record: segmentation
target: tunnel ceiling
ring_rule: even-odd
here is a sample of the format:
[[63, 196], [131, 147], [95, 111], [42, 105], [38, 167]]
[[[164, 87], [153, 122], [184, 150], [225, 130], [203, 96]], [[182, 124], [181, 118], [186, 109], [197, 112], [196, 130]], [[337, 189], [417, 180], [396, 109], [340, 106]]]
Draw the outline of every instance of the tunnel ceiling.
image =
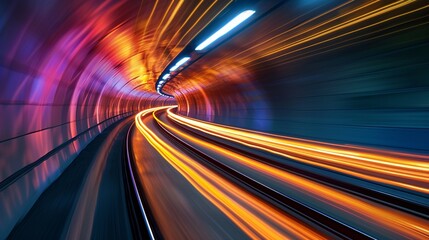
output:
[[[128, 92], [135, 88], [139, 91], [154, 92], [154, 82], [161, 72], [203, 28], [233, 2], [231, 1], [89, 1], [52, 2], [48, 4], [42, 4], [32, 1], [20, 1], [1, 8], [4, 10], [3, 23], [9, 22], [1, 36], [8, 37], [1, 42], [10, 47], [1, 49], [7, 53], [8, 58], [4, 59], [3, 65], [21, 64], [32, 65], [32, 70], [43, 71], [36, 62], [44, 59], [46, 54], [56, 55], [51, 58], [60, 58], [67, 54], [67, 58], [61, 64], [61, 68], [67, 68], [70, 61], [83, 67], [89, 64], [95, 64], [94, 68], [108, 68], [112, 71], [116, 71], [122, 75], [121, 81], [130, 81], [127, 85]], [[113, 74], [108, 71], [100, 74]], [[26, 64], [27, 60], [32, 63]]]

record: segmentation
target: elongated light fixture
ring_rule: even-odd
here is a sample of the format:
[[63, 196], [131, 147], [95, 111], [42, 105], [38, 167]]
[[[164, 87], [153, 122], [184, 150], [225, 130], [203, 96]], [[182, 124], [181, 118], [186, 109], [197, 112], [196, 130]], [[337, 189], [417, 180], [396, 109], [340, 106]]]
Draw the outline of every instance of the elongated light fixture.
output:
[[233, 29], [237, 26], [255, 13], [255, 11], [251, 10], [247, 10], [242, 12], [230, 21], [220, 29], [196, 47], [195, 50], [198, 51], [202, 50], [215, 41]]
[[170, 77], [170, 74], [166, 74], [161, 78], [164, 80], [165, 80]]
[[183, 58], [179, 61], [172, 67], [170, 68], [170, 72], [174, 71], [190, 59], [190, 57], [185, 57]]

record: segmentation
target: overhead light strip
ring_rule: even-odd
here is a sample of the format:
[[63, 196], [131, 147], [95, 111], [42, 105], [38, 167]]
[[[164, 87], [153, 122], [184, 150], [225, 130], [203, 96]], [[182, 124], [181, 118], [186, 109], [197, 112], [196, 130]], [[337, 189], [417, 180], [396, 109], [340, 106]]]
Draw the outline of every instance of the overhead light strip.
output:
[[[239, 25], [254, 14], [256, 12], [253, 10], [247, 10], [242, 12], [217, 31], [207, 39], [198, 45], [195, 49], [195, 51], [200, 51], [204, 49], [211, 44], [226, 34]], [[169, 73], [164, 74], [158, 82], [156, 88], [157, 91], [160, 95], [172, 97], [172, 96], [164, 94], [162, 91], [163, 86], [171, 77], [172, 72], [174, 72], [182, 66], [192, 58], [190, 57], [184, 57], [179, 60], [176, 64], [169, 69]]]
[[195, 48], [196, 51], [200, 51], [204, 49], [212, 43], [233, 29], [243, 22], [255, 13], [255, 11], [251, 10], [246, 10], [241, 13], [234, 18], [207, 39], [200, 44]]
[[164, 80], [165, 80], [170, 77], [170, 74], [166, 74], [161, 78]]
[[180, 66], [187, 62], [190, 58], [191, 57], [185, 57], [183, 58], [179, 61], [171, 68], [170, 67], [170, 72], [172, 72], [179, 68]]

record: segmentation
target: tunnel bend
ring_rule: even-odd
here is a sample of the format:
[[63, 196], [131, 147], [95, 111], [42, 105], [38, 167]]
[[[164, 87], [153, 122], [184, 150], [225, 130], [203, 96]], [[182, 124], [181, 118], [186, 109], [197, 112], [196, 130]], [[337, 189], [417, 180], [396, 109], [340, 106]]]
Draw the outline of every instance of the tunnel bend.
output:
[[428, 4], [422, 1], [247, 1], [266, 10], [277, 6], [265, 14], [263, 10], [250, 24], [209, 51], [182, 71], [164, 86], [163, 91], [172, 95], [175, 99], [157, 95], [155, 88], [156, 81], [167, 66], [173, 62], [211, 22], [222, 17], [225, 9], [244, 5], [246, 1], [198, 1], [188, 4], [183, 1], [103, 1], [20, 1], [0, 2], [0, 77], [2, 85], [0, 89], [0, 200], [0, 238], [5, 237], [27, 212], [45, 189], [52, 184], [90, 142], [111, 125], [140, 111], [157, 106], [178, 104], [178, 114], [210, 122], [281, 135], [338, 144], [354, 145], [404, 152], [427, 154], [429, 148], [428, 81], [426, 76], [428, 48]]
[[[428, 143], [426, 100], [428, 82], [424, 73], [428, 63], [424, 56], [427, 51], [427, 4], [417, 1], [413, 2], [393, 1], [384, 2], [370, 1], [340, 1], [323, 4], [300, 6], [293, 1], [285, 3], [200, 59], [184, 70], [164, 87], [164, 92], [174, 95], [178, 102], [180, 114], [234, 126], [285, 135], [332, 142], [338, 142], [415, 152], [427, 152]], [[364, 18], [358, 14], [366, 14]]]

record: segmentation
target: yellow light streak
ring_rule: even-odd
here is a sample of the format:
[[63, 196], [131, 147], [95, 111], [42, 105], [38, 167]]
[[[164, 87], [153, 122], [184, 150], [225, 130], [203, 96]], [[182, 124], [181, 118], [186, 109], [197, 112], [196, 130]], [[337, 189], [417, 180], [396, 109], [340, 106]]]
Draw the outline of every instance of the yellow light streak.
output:
[[[171, 38], [167, 45], [168, 46], [170, 46], [173, 40], [175, 40], [178, 34], [181, 33], [181, 32], [184, 27], [188, 22], [200, 6], [200, 5], [205, 1], [201, 0], [193, 10], [188, 16], [185, 20], [180, 27]], [[166, 63], [164, 62], [168, 60], [165, 58], [161, 64], [162, 67]], [[164, 55], [167, 49], [166, 47], [162, 55]], [[181, 43], [179, 42], [177, 43], [175, 47]]]
[[184, 2], [183, 0], [180, 0], [173, 11], [170, 15], [170, 16], [167, 21], [168, 22], [164, 24], [164, 26], [161, 31], [158, 37], [157, 38], [155, 46], [154, 50], [155, 49], [159, 48], [158, 47], [159, 42], [162, 38], [164, 33], [169, 26], [172, 21], [176, 15], [180, 8]]
[[[237, 54], [232, 56], [232, 58], [234, 58], [259, 47], [271, 41], [279, 38], [283, 36], [285, 36], [294, 30], [298, 29], [301, 27], [305, 26], [307, 24], [322, 18], [325, 16], [338, 10], [345, 6], [346, 6], [353, 2], [354, 1], [349, 1], [347, 2], [342, 4], [330, 10], [315, 17], [286, 30], [279, 34], [271, 37], [266, 40], [262, 41], [257, 40], [253, 42], [259, 42], [251, 47]], [[336, 20], [345, 15], [341, 15], [337, 17], [321, 23], [310, 28], [304, 30], [296, 35], [293, 35], [294, 38], [305, 33], [307, 33], [328, 23]], [[296, 19], [294, 19], [283, 25], [282, 26], [275, 29], [276, 30], [280, 29], [283, 27], [285, 27]], [[283, 38], [282, 40], [279, 41], [271, 44], [271, 46], [284, 42]], [[370, 5], [378, 1], [374, 1], [371, 3], [363, 6], [365, 7]], [[349, 12], [351, 13], [357, 10], [353, 10]], [[261, 40], [265, 37], [260, 37]], [[271, 32], [275, 32], [274, 30]]]
[[[156, 91], [153, 87], [158, 76], [167, 63], [176, 57], [185, 45], [189, 43], [195, 35], [194, 32], [199, 32], [227, 7], [233, 0], [223, 1], [205, 1], [201, 0], [192, 4], [188, 4], [183, 0], [166, 1], [166, 2], [157, 0], [152, 2], [150, 8], [145, 9], [141, 3], [138, 11], [136, 20], [134, 24], [134, 41], [136, 45], [132, 48], [135, 55], [141, 59], [141, 65], [144, 66], [147, 85], [143, 86], [139, 89], [149, 91]], [[181, 20], [183, 16], [186, 16], [186, 21]], [[121, 61], [128, 62], [128, 58]], [[129, 78], [135, 77], [134, 75]], [[180, 34], [180, 39], [178, 40]]]
[[[183, 40], [188, 34], [201, 20], [209, 11], [215, 4], [218, 1], [216, 0], [215, 0], [197, 20], [182, 36], [182, 37], [174, 47], [176, 48]], [[203, 26], [192, 36], [189, 39], [184, 45], [185, 46], [189, 44], [192, 39], [196, 36], [209, 24], [231, 3], [232, 3], [232, 0], [231, 0], [216, 13], [211, 19], [207, 21], [207, 23]], [[174, 60], [177, 56], [177, 55], [173, 57]]]
[[159, 41], [160, 40], [159, 31], [163, 24], [165, 19], [169, 13], [170, 9], [173, 7], [175, 0], [171, 1], [167, 8], [167, 10], [165, 10], [163, 15], [155, 31], [154, 35], [154, 39], [152, 39], [151, 46], [150, 50], [148, 55], [154, 55], [154, 52], [158, 49], [156, 48]]
[[[377, 9], [364, 14], [328, 28], [317, 32], [307, 37], [301, 38], [296, 41], [290, 43], [285, 45], [283, 45], [274, 50], [267, 52], [259, 58], [261, 58], [278, 53], [296, 46], [301, 45], [320, 38], [332, 33], [337, 32], [348, 27], [355, 25], [362, 22], [392, 11], [414, 2], [414, 0], [402, 0]], [[350, 31], [344, 34], [341, 34], [341, 36], [349, 35], [353, 32]], [[330, 41], [339, 37], [337, 36], [329, 40]], [[323, 41], [326, 42], [327, 40]]]
[[[337, 208], [364, 221], [370, 221], [376, 223], [381, 227], [387, 229], [392, 229], [403, 236], [411, 238], [425, 238], [429, 237], [429, 224], [424, 220], [378, 204], [372, 203], [351, 195], [321, 184], [293, 174], [239, 154], [210, 143], [203, 141], [181, 131], [163, 122], [158, 117], [154, 116], [157, 122], [180, 138], [190, 141], [194, 144], [210, 149], [224, 156], [234, 160], [244, 166], [249, 167], [259, 172], [275, 178], [290, 186], [296, 187], [298, 191], [302, 191], [312, 196], [316, 199]], [[269, 145], [275, 145], [277, 141], [283, 142], [276, 135], [253, 135], [252, 140], [259, 139], [270, 139]], [[228, 134], [233, 135], [239, 130], [235, 128], [226, 127]], [[333, 149], [335, 154], [343, 155], [345, 151], [340, 149]], [[168, 111], [169, 117], [182, 117], [172, 113], [170, 108]], [[251, 135], [257, 132], [245, 131], [242, 135]], [[416, 162], [407, 160], [405, 164], [413, 166]], [[324, 146], [315, 147], [324, 151], [330, 148]], [[360, 156], [366, 153], [360, 154], [350, 152], [352, 156]], [[220, 131], [219, 125], [215, 125], [216, 132]], [[394, 163], [395, 167], [404, 163], [400, 160], [401, 164]], [[418, 167], [422, 165], [421, 161], [417, 163]]]
[[[293, 20], [276, 28], [276, 30], [269, 31], [259, 38], [255, 38], [252, 43], [243, 51], [236, 52], [227, 57], [234, 59], [242, 65], [250, 68], [257, 67], [263, 62], [271, 61], [310, 49], [352, 35], [358, 32], [362, 32], [366, 29], [373, 28], [380, 25], [419, 11], [428, 7], [427, 5], [419, 8], [413, 9], [413, 4], [418, 4], [418, 1], [412, 0], [400, 0], [388, 3], [387, 4], [382, 1], [377, 0], [375, 1], [349, 1], [342, 4], [296, 25], [289, 26]], [[404, 13], [394, 14], [398, 10], [408, 6], [412, 9]], [[211, 68], [224, 68], [223, 61], [219, 61]], [[284, 31], [274, 35], [273, 33], [284, 28]], [[294, 19], [303, 17], [302, 15]]]
[[143, 111], [136, 115], [135, 119], [136, 125], [139, 130], [151, 145], [181, 174], [205, 197], [227, 216], [250, 237], [254, 239], [287, 239], [291, 238], [308, 239], [324, 239], [326, 238], [303, 224], [292, 218], [287, 216], [234, 185], [215, 173], [174, 148], [160, 138], [146, 125], [143, 119], [158, 110], [166, 109], [168, 107], [159, 107]]
[[[404, 16], [424, 9], [429, 7], [429, 6], [424, 6], [419, 8], [400, 14], [396, 15], [374, 23], [366, 25], [366, 26], [349, 31], [345, 33], [336, 35], [333, 37], [326, 39], [322, 41], [318, 41], [315, 43], [290, 51], [284, 53], [265, 60], [266, 61], [271, 61], [275, 59], [280, 58], [293, 53], [305, 50], [306, 49], [320, 45], [324, 43], [329, 42], [360, 31], [376, 26], [381, 24]], [[297, 42], [279, 49], [277, 49], [273, 52], [266, 53], [266, 54], [261, 56], [261, 58], [270, 55], [280, 52], [286, 49], [288, 49], [309, 41], [314, 40], [314, 38], [312, 38], [307, 41], [301, 42], [302, 43]], [[245, 62], [242, 64], [247, 64], [251, 62], [253, 62], [253, 60], [249, 60], [251, 61]], [[408, 2], [404, 3], [399, 7], [409, 4]], [[253, 64], [254, 65], [259, 64], [261, 62]], [[252, 66], [252, 65], [249, 65], [249, 67]], [[357, 43], [356, 41], [355, 44]]]
[[[145, 38], [147, 29], [149, 24], [151, 21], [154, 14], [156, 8], [158, 4], [158, 0], [156, 0], [154, 5], [145, 25], [142, 36], [143, 36], [143, 40]], [[141, 43], [138, 47], [138, 48], [139, 53], [142, 45]]]
[[320, 142], [274, 135], [216, 124], [193, 119], [175, 114], [169, 108], [168, 113], [169, 118], [170, 118], [178, 123], [186, 126], [206, 133], [215, 136], [242, 144], [254, 148], [259, 149], [296, 160], [300, 162], [325, 168], [357, 177], [367, 180], [374, 181], [425, 193], [429, 193], [429, 156], [413, 154], [406, 154], [389, 151], [384, 151], [366, 148], [353, 147], [336, 144], [329, 144]]

